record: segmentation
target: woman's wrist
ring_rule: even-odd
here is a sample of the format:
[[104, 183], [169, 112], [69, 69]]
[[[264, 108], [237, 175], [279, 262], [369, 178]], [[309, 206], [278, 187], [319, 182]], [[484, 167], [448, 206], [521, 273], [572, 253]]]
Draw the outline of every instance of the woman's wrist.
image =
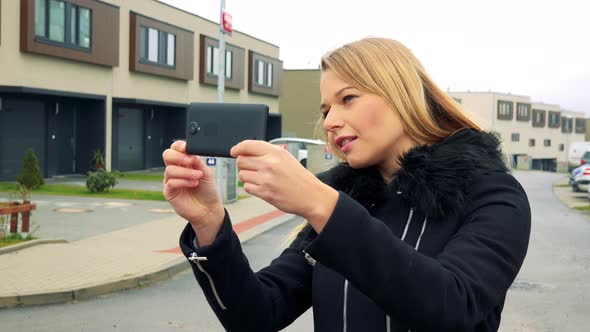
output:
[[322, 186], [320, 190], [315, 191], [318, 197], [309, 201], [313, 204], [304, 217], [310, 224], [318, 234], [319, 234], [331, 216], [335, 208], [339, 196], [339, 192], [322, 182]]
[[225, 216], [225, 211], [222, 206], [215, 211], [211, 211], [210, 214], [203, 218], [198, 222], [193, 222], [189, 221], [197, 237], [197, 240], [200, 246], [205, 246], [213, 243], [217, 236], [223, 224]]

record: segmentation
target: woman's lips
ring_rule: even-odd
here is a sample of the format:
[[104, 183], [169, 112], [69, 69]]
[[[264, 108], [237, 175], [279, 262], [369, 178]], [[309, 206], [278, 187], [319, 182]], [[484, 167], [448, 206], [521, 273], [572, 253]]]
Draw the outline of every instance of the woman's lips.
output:
[[344, 153], [348, 152], [351, 148], [356, 138], [348, 138], [344, 140], [343, 140], [340, 150]]

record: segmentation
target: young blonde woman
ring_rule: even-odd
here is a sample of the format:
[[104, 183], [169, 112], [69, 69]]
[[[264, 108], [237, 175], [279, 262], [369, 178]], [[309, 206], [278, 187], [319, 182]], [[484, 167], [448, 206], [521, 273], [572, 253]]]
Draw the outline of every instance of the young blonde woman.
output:
[[530, 210], [526, 194], [518, 182], [507, 172], [497, 138], [483, 131], [464, 114], [456, 103], [433, 83], [419, 62], [406, 47], [393, 40], [370, 38], [344, 45], [322, 58], [321, 103], [322, 126], [332, 150], [345, 162], [317, 177], [307, 171], [285, 149], [260, 141], [244, 141], [232, 149], [245, 190], [286, 212], [302, 216], [307, 222], [290, 246], [267, 267], [256, 273], [251, 270], [231, 226], [230, 218], [218, 198], [213, 175], [199, 157], [186, 155], [184, 142], [175, 142], [163, 155], [166, 164], [164, 194], [179, 215], [190, 221], [179, 239], [182, 250], [192, 263], [194, 273], [212, 308], [225, 328], [230, 331], [281, 331], [312, 305], [315, 331], [497, 331], [506, 294], [525, 258], [530, 232]]

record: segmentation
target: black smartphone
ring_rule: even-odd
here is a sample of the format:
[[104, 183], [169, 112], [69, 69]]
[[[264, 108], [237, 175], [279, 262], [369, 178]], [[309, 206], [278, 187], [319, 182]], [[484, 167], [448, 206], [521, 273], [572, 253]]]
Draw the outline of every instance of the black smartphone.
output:
[[186, 150], [188, 154], [204, 156], [221, 157], [231, 157], [229, 153], [232, 147], [242, 141], [247, 139], [260, 140], [265, 140], [269, 107], [263, 104], [219, 103], [192, 103], [188, 106], [187, 117], [187, 143]]

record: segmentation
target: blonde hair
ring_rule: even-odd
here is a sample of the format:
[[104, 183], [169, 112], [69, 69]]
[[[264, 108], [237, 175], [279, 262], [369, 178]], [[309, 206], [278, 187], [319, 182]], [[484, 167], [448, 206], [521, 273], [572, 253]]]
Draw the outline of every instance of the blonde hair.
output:
[[[397, 41], [383, 38], [366, 38], [345, 45], [325, 55], [321, 60], [321, 71], [331, 70], [347, 83], [363, 92], [379, 96], [399, 115], [406, 134], [418, 145], [431, 145], [439, 142], [445, 138], [464, 128], [471, 128], [481, 132], [480, 127], [472, 120], [468, 116], [457, 102], [438, 87], [426, 72], [422, 65], [409, 49]], [[322, 127], [323, 118], [319, 118], [316, 130], [321, 128], [324, 139], [330, 144]], [[344, 158], [337, 148], [331, 146], [333, 153], [342, 159]], [[295, 235], [308, 223], [305, 222], [294, 230]]]

